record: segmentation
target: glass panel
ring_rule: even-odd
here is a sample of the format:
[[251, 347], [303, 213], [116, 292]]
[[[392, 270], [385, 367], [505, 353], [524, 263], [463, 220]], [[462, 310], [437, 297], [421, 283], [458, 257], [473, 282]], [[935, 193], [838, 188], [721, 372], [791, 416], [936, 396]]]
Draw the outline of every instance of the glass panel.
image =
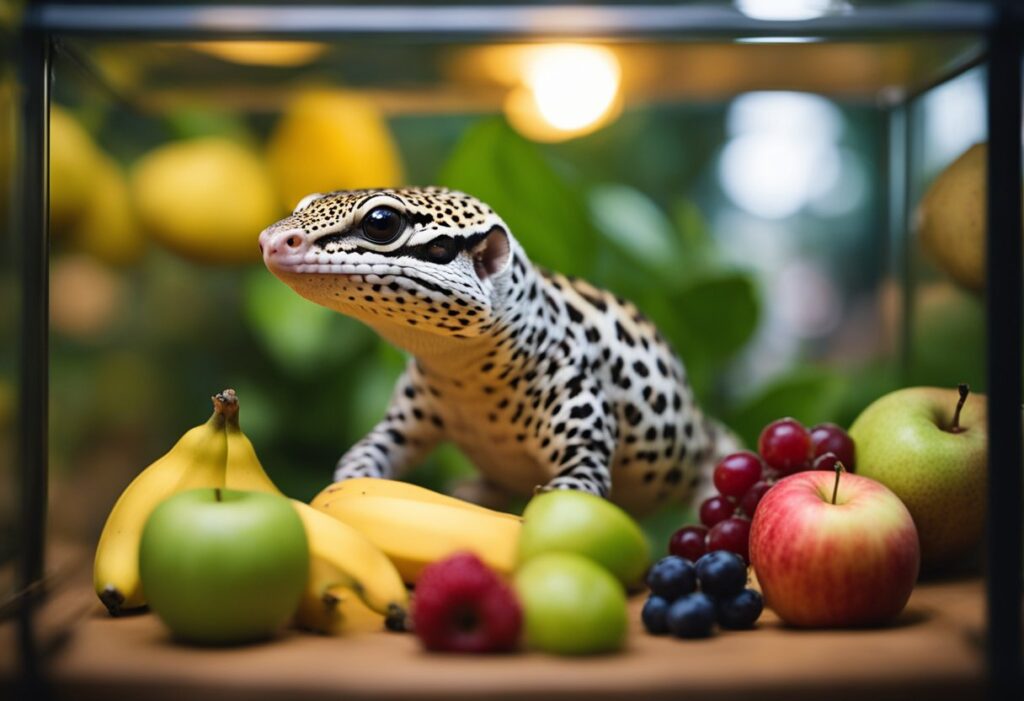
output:
[[976, 391], [985, 392], [985, 311], [982, 290], [984, 283], [985, 158], [987, 137], [985, 97], [985, 73], [980, 67], [933, 89], [914, 102], [909, 112], [912, 138], [909, 159], [910, 174], [912, 295], [908, 384], [946, 386], [967, 381]]
[[0, 297], [4, 302], [0, 307], [0, 603], [5, 602], [14, 592], [16, 580], [15, 561], [20, 543], [18, 498], [20, 486], [15, 457], [15, 433], [17, 417], [17, 387], [18, 301], [20, 297], [20, 279], [17, 268], [17, 247], [15, 239], [13, 197], [18, 153], [16, 134], [18, 118], [16, 97], [18, 93], [11, 42], [4, 18], [0, 16], [0, 84]]
[[[91, 542], [124, 484], [209, 413], [208, 396], [229, 385], [240, 392], [243, 422], [270, 474], [287, 493], [306, 499], [328, 482], [335, 459], [381, 417], [404, 358], [363, 325], [304, 301], [271, 276], [259, 262], [255, 235], [311, 191], [408, 183], [452, 185], [478, 195], [498, 210], [536, 263], [590, 280], [636, 302], [680, 352], [702, 404], [752, 443], [763, 424], [782, 415], [847, 424], [868, 401], [901, 383], [899, 356], [905, 319], [890, 259], [886, 107], [971, 65], [980, 57], [978, 37], [962, 32], [900, 36], [869, 32], [825, 41], [817, 36], [670, 41], [665, 37], [599, 42], [367, 38], [260, 41], [60, 39], [57, 50], [51, 135], [53, 175], [51, 498], [74, 492], [77, 509], [50, 513], [55, 537]], [[444, 489], [471, 469], [454, 450], [442, 449], [412, 476]], [[942, 150], [918, 142], [928, 130], [915, 106], [908, 121], [913, 153], [941, 159]], [[914, 372], [928, 368], [914, 327]], [[914, 161], [911, 201], [922, 191], [921, 164]]]

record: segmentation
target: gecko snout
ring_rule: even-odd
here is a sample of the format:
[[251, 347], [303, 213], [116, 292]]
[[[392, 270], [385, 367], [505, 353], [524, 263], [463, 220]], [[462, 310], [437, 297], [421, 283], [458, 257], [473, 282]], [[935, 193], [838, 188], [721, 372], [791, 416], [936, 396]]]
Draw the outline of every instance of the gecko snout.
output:
[[309, 246], [309, 238], [304, 230], [293, 228], [280, 228], [272, 226], [262, 232], [259, 237], [259, 246], [266, 264], [292, 262], [303, 257]]

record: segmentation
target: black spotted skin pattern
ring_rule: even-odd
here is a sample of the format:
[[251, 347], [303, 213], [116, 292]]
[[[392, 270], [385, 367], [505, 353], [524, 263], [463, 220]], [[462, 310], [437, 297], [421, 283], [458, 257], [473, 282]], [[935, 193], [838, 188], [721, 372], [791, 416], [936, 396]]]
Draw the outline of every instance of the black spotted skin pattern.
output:
[[[259, 238], [267, 267], [302, 296], [368, 324], [385, 338], [410, 353], [409, 364], [396, 386], [386, 415], [371, 432], [342, 455], [333, 474], [337, 480], [359, 476], [397, 478], [421, 460], [442, 440], [453, 441], [476, 466], [489, 487], [527, 496], [537, 488], [582, 490], [607, 497], [637, 515], [668, 502], [691, 497], [705, 485], [715, 459], [738, 446], [731, 433], [705, 416], [695, 401], [682, 363], [651, 322], [633, 304], [580, 280], [545, 271], [533, 265], [498, 215], [472, 196], [435, 187], [393, 190], [342, 191], [307, 197], [293, 215], [266, 229]], [[399, 213], [403, 229], [393, 242], [370, 241], [362, 227], [363, 217], [380, 206]]]

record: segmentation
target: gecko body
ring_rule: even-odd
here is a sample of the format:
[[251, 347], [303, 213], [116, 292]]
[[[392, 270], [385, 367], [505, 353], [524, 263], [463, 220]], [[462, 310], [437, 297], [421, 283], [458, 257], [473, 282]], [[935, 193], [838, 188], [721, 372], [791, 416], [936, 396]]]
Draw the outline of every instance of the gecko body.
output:
[[698, 408], [681, 361], [649, 320], [632, 303], [575, 278], [545, 271], [532, 264], [501, 218], [485, 204], [464, 193], [438, 188], [405, 188], [310, 194], [291, 215], [260, 233], [260, 245], [267, 268], [304, 298], [359, 320], [412, 356], [395, 389], [386, 416], [338, 460], [333, 477], [338, 480], [356, 476], [398, 478], [442, 440], [452, 440], [480, 470], [482, 491], [529, 495], [537, 488], [582, 490], [607, 497], [636, 515], [694, 494], [716, 458], [737, 448], [732, 435]]

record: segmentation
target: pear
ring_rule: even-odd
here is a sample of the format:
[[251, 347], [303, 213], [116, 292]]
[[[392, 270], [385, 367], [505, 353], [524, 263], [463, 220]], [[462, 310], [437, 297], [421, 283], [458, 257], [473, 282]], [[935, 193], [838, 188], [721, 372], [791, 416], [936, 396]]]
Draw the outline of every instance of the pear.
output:
[[986, 143], [979, 143], [972, 146], [937, 176], [920, 202], [916, 217], [916, 229], [923, 249], [939, 268], [948, 274], [959, 284], [971, 290], [982, 291], [985, 283], [986, 191], [988, 147]]
[[524, 563], [539, 555], [555, 552], [571, 553], [583, 556], [604, 567], [626, 587], [637, 586], [645, 574], [650, 560], [650, 547], [640, 527], [619, 507], [600, 497], [583, 492], [567, 490], [555, 490], [534, 496], [523, 512], [523, 522], [519, 542], [519, 562]]
[[918, 530], [923, 569], [940, 569], [969, 554], [980, 542], [984, 526], [987, 473], [987, 406], [985, 394], [970, 394], [965, 384], [959, 390], [925, 387], [901, 389], [885, 395], [868, 406], [852, 424], [849, 434], [856, 444], [858, 474], [881, 482], [896, 494], [908, 508]]

